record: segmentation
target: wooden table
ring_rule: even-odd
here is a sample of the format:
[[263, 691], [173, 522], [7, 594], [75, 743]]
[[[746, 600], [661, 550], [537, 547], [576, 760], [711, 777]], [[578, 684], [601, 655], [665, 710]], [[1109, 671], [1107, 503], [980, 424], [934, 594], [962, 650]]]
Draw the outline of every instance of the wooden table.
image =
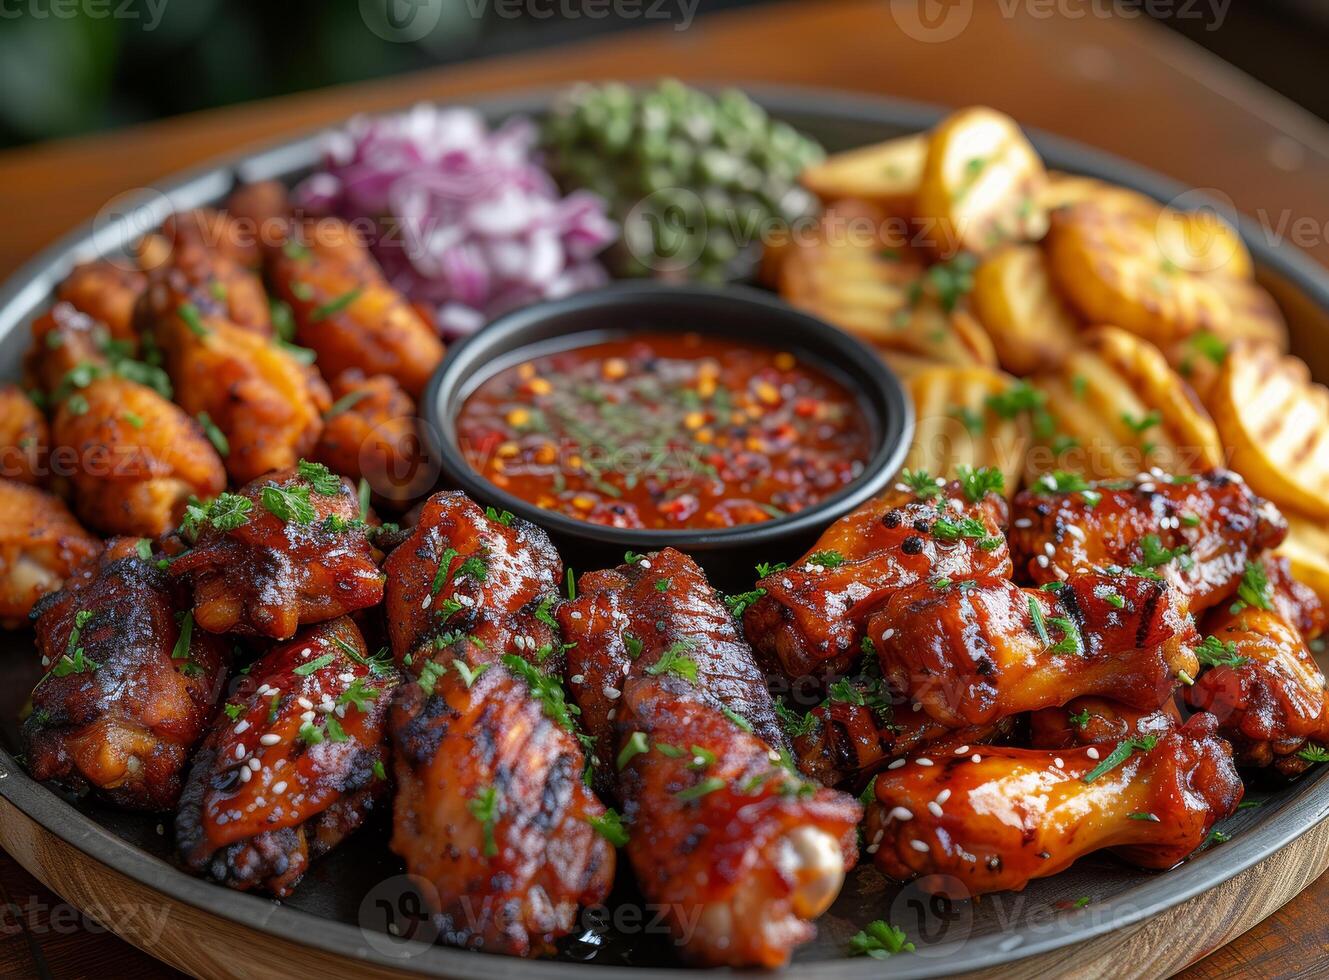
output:
[[[904, 12], [880, 0], [805, 0], [701, 18], [687, 32], [658, 27], [553, 50], [197, 114], [103, 135], [48, 144], [0, 154], [1, 273], [7, 274], [34, 252], [126, 191], [235, 148], [335, 122], [353, 113], [399, 107], [421, 99], [459, 100], [493, 90], [559, 85], [573, 79], [677, 77], [697, 81], [753, 81], [827, 86], [953, 105], [987, 102], [1031, 124], [1124, 155], [1197, 187], [1217, 189], [1271, 230], [1283, 230], [1322, 262], [1329, 263], [1329, 127], [1189, 43], [1142, 19], [1038, 17], [1047, 4], [1024, 4], [1022, 16], [1003, 16], [1007, 3], [952, 4], [969, 21], [941, 28], [946, 41], [926, 41]], [[0, 855], [0, 972], [5, 975], [166, 977], [174, 974], [110, 935], [79, 926], [76, 916], [8, 859]], [[1182, 974], [1189, 980], [1316, 973], [1329, 950], [1328, 874], [1271, 918]], [[1089, 11], [1088, 4], [1061, 5]]]

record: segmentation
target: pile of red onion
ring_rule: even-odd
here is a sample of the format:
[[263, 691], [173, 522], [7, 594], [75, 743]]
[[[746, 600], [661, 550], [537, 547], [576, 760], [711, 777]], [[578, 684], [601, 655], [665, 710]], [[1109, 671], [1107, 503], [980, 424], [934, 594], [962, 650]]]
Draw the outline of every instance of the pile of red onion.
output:
[[413, 300], [437, 306], [441, 328], [453, 335], [471, 332], [510, 309], [604, 284], [607, 275], [595, 256], [617, 237], [617, 227], [606, 217], [604, 200], [592, 193], [579, 190], [565, 197], [536, 159], [537, 129], [529, 119], [513, 118], [491, 132], [480, 114], [470, 109], [421, 105], [397, 116], [357, 118], [330, 138], [322, 170], [305, 180], [296, 190], [296, 202], [310, 212], [373, 221], [378, 233], [370, 246], [392, 282]]

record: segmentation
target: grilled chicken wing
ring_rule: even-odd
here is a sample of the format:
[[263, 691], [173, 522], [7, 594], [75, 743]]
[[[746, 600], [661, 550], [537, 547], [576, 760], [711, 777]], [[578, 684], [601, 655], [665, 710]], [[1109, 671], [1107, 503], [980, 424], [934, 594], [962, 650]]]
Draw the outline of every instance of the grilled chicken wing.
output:
[[1161, 581], [1136, 575], [1108, 576], [1082, 573], [1053, 591], [1020, 589], [1008, 580], [991, 578], [925, 584], [897, 592], [869, 622], [869, 634], [878, 647], [884, 677], [895, 689], [907, 692], [930, 716], [951, 727], [992, 723], [1008, 715], [1063, 704], [1077, 696], [1097, 693], [1140, 708], [1158, 708], [1175, 688], [1180, 674], [1193, 679], [1199, 668], [1194, 648], [1199, 639], [1180, 594]]
[[864, 828], [865, 847], [885, 874], [901, 880], [922, 876], [922, 886], [960, 899], [1006, 889], [1021, 890], [1032, 879], [1056, 874], [1084, 855], [1106, 847], [1139, 867], [1167, 869], [1199, 847], [1217, 821], [1235, 812], [1244, 792], [1227, 743], [1216, 736], [1214, 718], [1200, 713], [1176, 730], [1139, 739], [1052, 751], [989, 747], [966, 754], [914, 758], [899, 768], [878, 775]]
[[922, 751], [943, 752], [956, 746], [983, 745], [1006, 736], [1012, 728], [1012, 719], [1003, 719], [993, 724], [954, 729], [941, 724], [917, 706], [906, 701], [883, 711], [875, 706], [850, 700], [838, 700], [834, 696], [812, 710], [804, 722], [807, 731], [800, 731], [792, 738], [794, 755], [802, 772], [823, 785], [839, 787], [854, 792], [861, 790], [876, 772], [911, 753]]
[[177, 843], [186, 868], [240, 890], [261, 889], [281, 898], [291, 894], [312, 861], [331, 850], [363, 824], [372, 809], [384, 802], [388, 792], [386, 714], [398, 676], [388, 660], [370, 659], [359, 630], [344, 617], [313, 627], [262, 656], [243, 678], [198, 750], [181, 797], [176, 819]]
[[1242, 764], [1267, 766], [1302, 749], [1308, 739], [1329, 728], [1326, 706], [1325, 677], [1297, 631], [1276, 613], [1256, 606], [1244, 606], [1234, 613], [1225, 611], [1206, 619], [1205, 626], [1211, 633], [1199, 650], [1207, 667], [1184, 693], [1187, 703], [1194, 709], [1208, 711], [1218, 719], [1220, 733], [1232, 743]]
[[1329, 613], [1314, 590], [1292, 577], [1289, 560], [1281, 555], [1266, 554], [1261, 557], [1257, 571], [1252, 571], [1249, 564], [1243, 578], [1243, 584], [1255, 594], [1264, 595], [1275, 612], [1286, 622], [1297, 629], [1308, 643], [1324, 634], [1329, 617]]
[[164, 355], [166, 369], [174, 385], [176, 400], [191, 417], [204, 412], [224, 435], [230, 448], [225, 464], [233, 481], [243, 484], [271, 471], [289, 468], [313, 449], [323, 428], [322, 414], [331, 406], [329, 390], [313, 368], [300, 362], [288, 349], [252, 329], [247, 329], [229, 320], [221, 302], [191, 281], [185, 270], [172, 265], [151, 283], [138, 310], [146, 329]]
[[102, 542], [86, 532], [58, 498], [26, 484], [0, 478], [0, 626], [11, 630], [25, 624], [34, 604], [44, 595], [59, 590], [76, 569], [95, 558], [102, 548]]
[[364, 477], [373, 490], [375, 502], [401, 508], [425, 494], [434, 484], [438, 472], [429, 463], [426, 446], [418, 425], [419, 417], [415, 404], [393, 379], [385, 375], [365, 377], [361, 371], [353, 370], [342, 373], [332, 384], [334, 404], [325, 417], [325, 425], [314, 456], [334, 471], [357, 481]]
[[815, 933], [811, 922], [831, 904], [856, 856], [852, 830], [861, 812], [851, 797], [803, 782], [783, 749], [785, 741], [759, 670], [720, 600], [693, 561], [668, 548], [615, 569], [581, 576], [578, 598], [559, 607], [557, 616], [567, 641], [572, 693], [601, 755], [600, 772], [623, 807], [630, 833], [626, 849], [646, 898], [662, 907], [687, 958], [705, 965], [778, 966]]
[[1076, 698], [1061, 706], [1041, 709], [1029, 715], [1030, 747], [1042, 749], [1061, 749], [1150, 735], [1160, 735], [1181, 725], [1182, 719], [1175, 699], [1166, 700], [1162, 706], [1154, 709], [1134, 708], [1104, 697], [1087, 696]]
[[736, 623], [695, 562], [679, 551], [668, 548], [617, 568], [583, 574], [577, 588], [582, 597], [558, 610], [558, 618], [566, 639], [579, 645], [570, 651], [570, 688], [588, 730], [597, 736], [602, 771], [611, 772], [616, 739], [598, 737], [611, 730], [622, 682], [628, 675], [666, 671], [670, 660], [687, 661], [689, 675], [695, 681], [690, 696], [717, 711], [734, 712], [773, 750], [787, 750], [788, 742], [764, 678]]
[[46, 418], [23, 390], [16, 385], [0, 385], [0, 477], [36, 486], [42, 484], [49, 474], [48, 465], [50, 434]]
[[1160, 576], [1188, 598], [1191, 611], [1198, 611], [1229, 598], [1237, 588], [1247, 562], [1264, 549], [1277, 546], [1287, 534], [1286, 522], [1274, 507], [1252, 493], [1239, 476], [1218, 469], [1200, 477], [1172, 479], [1161, 474], [1143, 475], [1135, 480], [1097, 483], [1073, 490], [1064, 478], [1045, 476], [1038, 486], [1020, 493], [1014, 501], [1010, 546], [1017, 570], [1039, 584], [1058, 581], [1082, 571], [1132, 567]]
[[268, 274], [279, 295], [290, 305], [295, 315], [297, 342], [316, 351], [320, 367], [329, 379], [351, 369], [391, 376], [412, 397], [417, 399], [443, 354], [443, 346], [436, 332], [388, 281], [352, 227], [335, 219], [323, 218], [315, 221], [293, 222], [291, 238], [283, 247], [268, 251]]
[[195, 294], [194, 301], [201, 314], [220, 317], [237, 326], [269, 337], [274, 333], [268, 296], [256, 271], [259, 261], [259, 243], [252, 229], [213, 208], [175, 213], [168, 217], [157, 234], [148, 236], [139, 245], [138, 251], [141, 267], [158, 276], [173, 266], [182, 279], [189, 282]]
[[387, 576], [386, 602], [391, 646], [395, 657], [407, 669], [403, 659], [421, 644], [441, 634], [471, 631], [483, 620], [508, 626], [493, 655], [527, 650], [526, 634], [541, 637], [530, 651], [545, 647], [553, 638], [547, 610], [537, 618], [540, 606], [552, 597], [562, 577], [562, 562], [544, 530], [526, 521], [481, 508], [460, 491], [435, 493], [424, 505], [410, 536], [389, 555], [383, 566]]
[[25, 374], [35, 386], [49, 396], [65, 397], [73, 386], [71, 379], [77, 379], [79, 369], [102, 369], [107, 365], [106, 353], [109, 336], [105, 327], [67, 302], [59, 302], [33, 321], [31, 327], [33, 343], [25, 358]]
[[91, 791], [123, 807], [154, 810], [172, 809], [178, 799], [190, 750], [203, 734], [222, 693], [231, 652], [223, 641], [194, 628], [185, 598], [153, 560], [138, 555], [133, 538], [111, 543], [99, 562], [75, 575], [61, 592], [41, 599], [33, 613], [36, 641], [46, 673], [32, 693], [33, 709], [21, 731], [31, 774], [80, 792]]
[[866, 617], [895, 590], [932, 578], [1011, 574], [1011, 563], [1003, 534], [1006, 523], [1006, 502], [1000, 494], [988, 493], [973, 501], [958, 482], [931, 488], [922, 500], [902, 488], [870, 502], [830, 526], [811, 551], [791, 567], [764, 576], [756, 587], [764, 593], [745, 613], [745, 633], [769, 670], [781, 670], [791, 680], [811, 675], [819, 679], [845, 673], [859, 654]]
[[114, 375], [96, 378], [59, 404], [52, 425], [52, 443], [74, 463], [67, 473], [77, 514], [90, 526], [107, 533], [156, 537], [177, 525], [191, 497], [211, 499], [226, 487], [226, 473], [221, 459], [199, 423], [149, 387]]
[[574, 927], [578, 906], [601, 903], [613, 881], [615, 850], [602, 835], [607, 813], [582, 780], [586, 762], [560, 683], [540, 666], [560, 663], [548, 608], [563, 566], [543, 530], [507, 515], [488, 514], [459, 492], [447, 492], [429, 499], [411, 536], [389, 555], [387, 604], [392, 647], [404, 669], [416, 678], [402, 686], [390, 717], [397, 782], [392, 849], [404, 858], [409, 871], [431, 882], [436, 924], [449, 943], [516, 955], [541, 952]]
[[146, 286], [148, 278], [140, 271], [123, 262], [99, 260], [78, 265], [58, 287], [56, 293], [57, 300], [68, 303], [94, 320], [105, 325], [113, 339], [131, 345], [131, 349], [137, 346], [137, 334], [134, 323], [134, 308]]
[[251, 483], [236, 494], [224, 494], [208, 507], [190, 509], [183, 526], [187, 534], [197, 534], [196, 546], [171, 562], [170, 575], [188, 580], [194, 589], [194, 615], [200, 627], [213, 633], [230, 632], [284, 639], [294, 636], [300, 626], [324, 621], [377, 605], [383, 598], [384, 576], [377, 566], [378, 556], [359, 517], [359, 501], [347, 482], [319, 465], [301, 461], [297, 469], [275, 473]]

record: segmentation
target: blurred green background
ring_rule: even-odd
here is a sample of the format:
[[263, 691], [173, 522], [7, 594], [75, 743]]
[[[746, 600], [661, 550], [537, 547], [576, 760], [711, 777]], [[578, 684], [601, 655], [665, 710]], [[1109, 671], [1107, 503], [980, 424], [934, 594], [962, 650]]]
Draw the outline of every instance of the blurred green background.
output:
[[[637, 17], [590, 17], [578, 12], [581, 0], [291, 0], [0, 0], [0, 147], [119, 126], [205, 108], [386, 75], [495, 54], [558, 44], [599, 32], [669, 26]], [[1329, 89], [1321, 80], [1329, 28], [1329, 4], [1316, 0], [1233, 0], [1220, 28], [1212, 31], [1194, 20], [1162, 20], [1320, 114], [1329, 118]], [[435, 24], [424, 36], [404, 43], [384, 39], [366, 26], [366, 16], [380, 16], [388, 6], [399, 22], [423, 10]], [[762, 0], [698, 0], [697, 17]], [[668, 0], [663, 4], [676, 24], [695, 0]]]

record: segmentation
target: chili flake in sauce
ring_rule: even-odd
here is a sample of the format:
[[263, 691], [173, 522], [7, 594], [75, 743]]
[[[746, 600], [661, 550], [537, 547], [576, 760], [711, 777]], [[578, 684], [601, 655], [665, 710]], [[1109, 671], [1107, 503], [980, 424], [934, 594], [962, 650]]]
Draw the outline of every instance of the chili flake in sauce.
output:
[[463, 405], [456, 423], [460, 445], [471, 466], [495, 485], [542, 508], [609, 526], [656, 529], [717, 528], [755, 523], [798, 512], [836, 492], [860, 476], [871, 450], [870, 426], [852, 393], [821, 371], [778, 349], [695, 333], [645, 333], [551, 354], [503, 371], [482, 383]]

